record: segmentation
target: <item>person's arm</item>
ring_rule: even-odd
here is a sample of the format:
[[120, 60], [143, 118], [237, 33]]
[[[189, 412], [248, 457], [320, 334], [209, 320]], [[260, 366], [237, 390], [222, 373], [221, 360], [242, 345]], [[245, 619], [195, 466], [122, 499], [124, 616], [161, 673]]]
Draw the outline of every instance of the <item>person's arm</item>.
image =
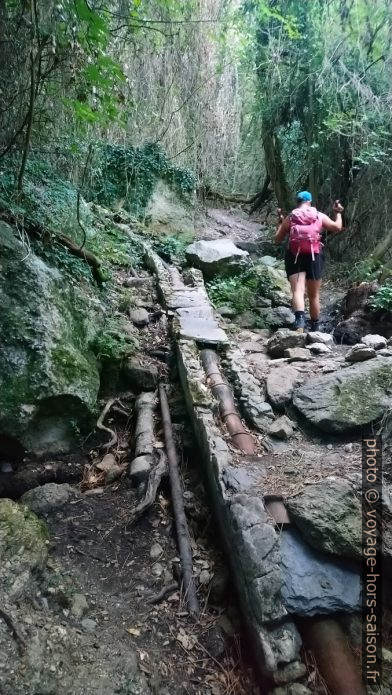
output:
[[331, 232], [341, 232], [343, 228], [342, 212], [345, 210], [338, 200], [333, 204], [333, 209], [335, 213], [335, 220], [333, 220], [323, 213], [321, 213], [322, 224], [324, 229]]
[[274, 238], [275, 243], [278, 244], [282, 243], [285, 238], [289, 233], [290, 229], [290, 218], [286, 217], [280, 224]]

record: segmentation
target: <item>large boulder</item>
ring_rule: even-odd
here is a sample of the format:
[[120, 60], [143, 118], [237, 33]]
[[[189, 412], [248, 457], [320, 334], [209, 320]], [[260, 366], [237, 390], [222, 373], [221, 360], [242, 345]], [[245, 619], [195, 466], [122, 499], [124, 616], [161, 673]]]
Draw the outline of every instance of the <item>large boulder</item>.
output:
[[312, 424], [324, 431], [339, 434], [350, 431], [356, 428], [368, 425], [380, 419], [392, 405], [392, 361], [386, 357], [379, 357], [366, 362], [343, 368], [335, 372], [311, 379], [294, 392], [293, 403], [303, 416]]
[[229, 239], [217, 239], [210, 241], [197, 241], [188, 246], [186, 250], [186, 256], [188, 263], [201, 270], [206, 277], [212, 277], [215, 275], [228, 275], [234, 271], [238, 271], [244, 264], [244, 260], [250, 256], [247, 252], [240, 249]]
[[350, 558], [361, 558], [362, 525], [361, 506], [358, 498], [349, 482], [341, 479], [335, 480], [327, 479], [307, 487], [302, 493], [295, 497], [287, 500], [286, 505], [292, 520], [299, 528], [307, 542], [317, 549]]
[[14, 600], [21, 598], [29, 589], [34, 574], [43, 569], [47, 558], [49, 533], [45, 523], [41, 521], [27, 508], [3, 497], [0, 501], [0, 583], [3, 597]]
[[96, 403], [99, 386], [99, 376], [96, 361], [88, 346], [94, 334], [93, 310], [90, 304], [89, 295], [78, 289], [77, 283], [67, 282], [61, 272], [45, 262], [32, 251], [28, 251], [12, 228], [4, 223], [0, 223], [0, 297], [2, 336], [2, 348], [0, 352], [0, 436], [10, 437], [35, 454], [64, 452], [75, 444], [80, 430], [90, 425], [91, 415]]

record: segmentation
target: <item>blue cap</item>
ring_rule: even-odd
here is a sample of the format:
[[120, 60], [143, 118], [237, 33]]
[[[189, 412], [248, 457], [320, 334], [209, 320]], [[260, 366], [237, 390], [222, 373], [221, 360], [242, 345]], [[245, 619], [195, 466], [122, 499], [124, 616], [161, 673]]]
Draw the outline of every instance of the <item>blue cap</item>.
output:
[[297, 201], [308, 202], [312, 202], [312, 195], [310, 192], [306, 191], [300, 191], [302, 192], [298, 192], [296, 197]]

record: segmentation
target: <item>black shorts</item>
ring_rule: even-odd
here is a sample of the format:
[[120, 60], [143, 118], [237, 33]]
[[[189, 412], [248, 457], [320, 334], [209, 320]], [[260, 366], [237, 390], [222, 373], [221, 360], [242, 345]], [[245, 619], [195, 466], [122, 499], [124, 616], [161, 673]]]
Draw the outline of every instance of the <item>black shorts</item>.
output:
[[319, 254], [314, 254], [314, 261], [311, 254], [299, 254], [297, 259], [288, 249], [285, 256], [285, 269], [288, 278], [298, 273], [305, 272], [307, 280], [319, 280], [323, 277], [325, 265], [325, 258], [323, 250]]

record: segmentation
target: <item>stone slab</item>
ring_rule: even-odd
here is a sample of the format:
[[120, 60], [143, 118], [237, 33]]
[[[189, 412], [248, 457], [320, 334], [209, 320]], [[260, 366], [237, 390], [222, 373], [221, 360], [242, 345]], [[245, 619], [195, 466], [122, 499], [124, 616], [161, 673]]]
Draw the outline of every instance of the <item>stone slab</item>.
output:
[[202, 343], [211, 345], [226, 344], [228, 343], [228, 338], [225, 332], [220, 328], [214, 320], [207, 321], [203, 319], [186, 317], [181, 316], [178, 318], [179, 328], [179, 336], [183, 339], [190, 339]]
[[319, 553], [306, 545], [298, 531], [291, 529], [282, 530], [280, 549], [281, 548], [283, 570], [283, 580], [282, 595], [284, 604], [289, 613], [307, 617], [338, 612], [353, 613], [361, 610], [361, 592], [360, 567], [347, 561], [330, 559], [324, 554]]

